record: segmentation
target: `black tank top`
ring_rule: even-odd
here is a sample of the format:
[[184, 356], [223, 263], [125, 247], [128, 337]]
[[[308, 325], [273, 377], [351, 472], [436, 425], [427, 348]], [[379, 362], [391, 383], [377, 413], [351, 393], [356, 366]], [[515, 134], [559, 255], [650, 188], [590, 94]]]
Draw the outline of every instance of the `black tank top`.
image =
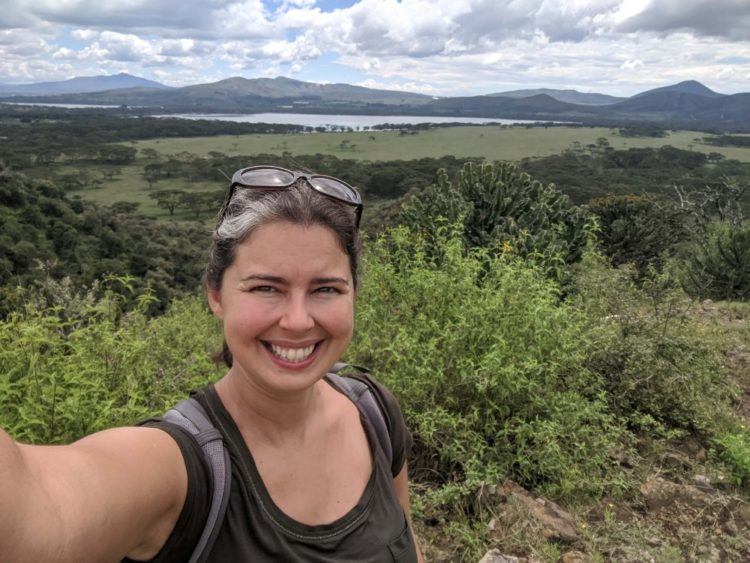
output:
[[[280, 510], [271, 499], [239, 430], [218, 396], [212, 384], [192, 394], [206, 410], [215, 425], [223, 435], [231, 460], [232, 481], [228, 508], [216, 542], [208, 557], [207, 562], [327, 562], [390, 562], [417, 563], [416, 554], [410, 531], [393, 486], [393, 477], [401, 471], [411, 446], [411, 438], [396, 400], [390, 392], [369, 376], [364, 376], [383, 407], [393, 446], [393, 461], [390, 467], [376, 436], [375, 430], [364, 417], [360, 416], [373, 454], [373, 471], [363, 493], [356, 506], [343, 516], [330, 524], [312, 526], [295, 521]], [[188, 489], [185, 503], [175, 528], [162, 549], [152, 561], [156, 563], [187, 561], [200, 536], [211, 501], [210, 473], [199, 447], [189, 434], [177, 426], [155, 419], [145, 424], [165, 429], [177, 442], [185, 460], [188, 476]]]

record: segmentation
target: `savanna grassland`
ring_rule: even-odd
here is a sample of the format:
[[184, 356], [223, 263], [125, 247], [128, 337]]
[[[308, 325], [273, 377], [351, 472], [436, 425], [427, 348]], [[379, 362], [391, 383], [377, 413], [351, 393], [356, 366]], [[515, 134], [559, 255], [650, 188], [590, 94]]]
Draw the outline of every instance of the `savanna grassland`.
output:
[[599, 138], [606, 138], [614, 149], [639, 148], [657, 148], [668, 144], [681, 149], [708, 152], [717, 152], [728, 158], [750, 163], [750, 149], [738, 147], [718, 147], [702, 142], [705, 133], [690, 131], [669, 131], [665, 137], [621, 137], [615, 129], [596, 127], [550, 127], [500, 126], [462, 127], [458, 126], [421, 131], [417, 135], [403, 134], [398, 131], [366, 131], [346, 133], [334, 133], [228, 136], [164, 139], [137, 141], [133, 146], [140, 148], [152, 148], [163, 154], [176, 154], [184, 151], [195, 155], [206, 156], [211, 151], [219, 151], [228, 155], [279, 154], [290, 151], [293, 155], [322, 153], [344, 158], [375, 161], [404, 160], [451, 155], [458, 157], [480, 157], [489, 161], [500, 160], [515, 161], [528, 157], [540, 157], [559, 153], [577, 143], [583, 146], [596, 143]]
[[[155, 159], [165, 160], [176, 155], [178, 159], [205, 158], [218, 153], [231, 157], [250, 155], [242, 162], [253, 163], [259, 162], [257, 155], [288, 155], [285, 166], [295, 167], [294, 158], [303, 155], [330, 155], [339, 159], [366, 162], [406, 161], [450, 155], [454, 157], [517, 162], [521, 160], [553, 156], [567, 150], [585, 150], [605, 141], [614, 150], [671, 146], [688, 151], [719, 155], [723, 158], [743, 163], [750, 162], [750, 147], [717, 146], [704, 142], [705, 133], [686, 131], [669, 131], [662, 137], [623, 137], [616, 129], [589, 127], [564, 127], [485, 126], [481, 127], [449, 127], [418, 131], [369, 131], [338, 133], [307, 133], [263, 134], [154, 139], [126, 142], [126, 146], [137, 149], [136, 157], [131, 163], [109, 166], [94, 162], [56, 163], [56, 170], [59, 175], [74, 174], [82, 170], [94, 177], [113, 167], [118, 173], [92, 189], [83, 189], [78, 192], [83, 198], [105, 205], [121, 201], [138, 203], [140, 212], [147, 216], [167, 218], [174, 216], [159, 206], [150, 194], [155, 190], [143, 177], [143, 168]], [[211, 169], [207, 177], [187, 180], [184, 176], [164, 177], [157, 184], [159, 190], [182, 190], [190, 192], [204, 192], [221, 188], [225, 181], [222, 172], [230, 175], [235, 170], [209, 160], [203, 164]], [[28, 168], [29, 175], [40, 178], [49, 175], [50, 169], [46, 166]], [[175, 218], [190, 219], [190, 212], [177, 209]], [[151, 150], [152, 159], [143, 157]]]
[[[348, 180], [364, 192], [367, 237], [355, 339], [345, 359], [371, 368], [398, 396], [415, 440], [410, 466], [415, 525], [428, 561], [478, 561], [489, 549], [527, 561], [740, 561], [750, 559], [750, 149], [736, 138], [721, 146], [703, 141], [708, 133], [679, 131], [629, 137], [614, 129], [574, 127], [456, 127], [425, 130], [223, 135], [219, 125], [201, 124], [194, 137], [184, 137], [184, 124], [145, 120], [117, 131], [109, 117], [87, 121], [56, 115], [57, 120], [0, 122], [0, 339], [0, 425], [20, 441], [65, 444], [86, 434], [161, 413], [193, 388], [222, 375], [210, 358], [222, 339], [198, 286], [212, 220], [228, 182], [220, 175], [256, 162], [308, 168]], [[77, 143], [62, 133], [77, 126]]]

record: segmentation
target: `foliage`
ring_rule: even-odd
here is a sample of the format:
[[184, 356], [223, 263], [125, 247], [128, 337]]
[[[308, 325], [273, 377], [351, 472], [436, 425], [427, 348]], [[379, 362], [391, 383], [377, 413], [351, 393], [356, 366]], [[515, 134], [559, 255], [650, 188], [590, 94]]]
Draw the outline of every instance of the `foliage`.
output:
[[599, 228], [597, 234], [599, 249], [616, 266], [632, 262], [639, 273], [644, 274], [650, 267], [661, 268], [662, 257], [678, 244], [688, 238], [688, 231], [686, 223], [686, 213], [676, 206], [673, 201], [649, 196], [626, 195], [592, 199], [587, 208], [597, 216], [597, 224]]
[[584, 366], [587, 346], [583, 319], [572, 307], [560, 302], [556, 287], [536, 269], [509, 255], [492, 255], [478, 247], [467, 252], [459, 234], [443, 239], [437, 248], [428, 249], [428, 243], [415, 232], [397, 228], [375, 242], [366, 260], [366, 276], [359, 300], [357, 338], [351, 349], [350, 361], [372, 367], [401, 399], [408, 422], [416, 437], [418, 458], [413, 466], [417, 474], [428, 475], [432, 470], [448, 481], [458, 479], [473, 483], [510, 477], [532, 488], [542, 488], [560, 496], [594, 494], [606, 486], [611, 463], [607, 454], [620, 433], [614, 420], [606, 411], [601, 378]]
[[[152, 287], [159, 300], [153, 303], [151, 311], [166, 304], [172, 296], [197, 288], [202, 268], [202, 257], [208, 245], [208, 234], [197, 225], [163, 224], [142, 217], [125, 214], [121, 206], [109, 209], [68, 197], [57, 187], [47, 182], [32, 180], [3, 168], [0, 172], [0, 285], [31, 286], [49, 276], [58, 280], [69, 276], [76, 285], [88, 285], [108, 274], [134, 276], [139, 287]], [[9, 313], [13, 306], [0, 299], [0, 316]]]
[[705, 137], [703, 139], [706, 143], [718, 146], [750, 147], [750, 136], [744, 135], [715, 135], [717, 136]]
[[156, 200], [158, 206], [169, 211], [170, 215], [173, 215], [175, 209], [181, 202], [186, 192], [182, 190], [171, 189], [173, 190], [161, 190], [150, 193], [149, 197]]
[[437, 185], [417, 196], [404, 208], [402, 223], [413, 226], [434, 241], [440, 236], [436, 230], [439, 226], [438, 217], [443, 217], [450, 223], [461, 222], [464, 237], [469, 247], [504, 248], [524, 257], [532, 257], [548, 271], [561, 280], [564, 276], [565, 265], [577, 261], [586, 242], [590, 225], [586, 213], [574, 205], [552, 185], [545, 185], [520, 172], [513, 164], [499, 163], [492, 165], [467, 163], [456, 177], [455, 183], [450, 182], [445, 172], [439, 174]]
[[705, 438], [717, 433], [729, 412], [734, 390], [723, 369], [721, 353], [710, 344], [705, 331], [689, 314], [692, 303], [671, 279], [669, 272], [657, 273], [653, 271], [637, 285], [633, 269], [626, 267], [614, 270], [597, 254], [588, 252], [581, 264], [575, 283], [577, 294], [574, 299], [580, 309], [587, 310], [592, 332], [597, 334], [595, 347], [589, 351], [586, 363], [588, 367], [602, 376], [609, 408], [633, 429], [645, 429], [658, 435], [673, 429], [693, 433]]
[[739, 429], [733, 432], [728, 432], [717, 437], [715, 442], [719, 449], [721, 458], [732, 472], [733, 480], [736, 484], [746, 487], [750, 487], [750, 434], [745, 430]]
[[667, 131], [656, 125], [639, 125], [635, 126], [619, 127], [618, 134], [622, 137], [636, 138], [641, 137], [661, 138], [667, 136]]
[[167, 314], [149, 321], [145, 315], [151, 296], [147, 293], [139, 295], [135, 308], [124, 311], [118, 291], [108, 291], [99, 299], [91, 293], [76, 294], [69, 286], [61, 286], [56, 297], [57, 305], [49, 309], [31, 305], [0, 322], [0, 425], [17, 439], [33, 443], [67, 443], [89, 433], [113, 426], [129, 424], [153, 414], [163, 412], [186, 394], [189, 389], [203, 384], [218, 373], [209, 359], [209, 348], [218, 347], [219, 330], [201, 299], [191, 298], [175, 302]]
[[687, 291], [691, 294], [699, 297], [720, 300], [750, 300], [750, 220], [743, 223], [737, 226], [727, 222], [718, 222], [708, 225], [706, 237], [697, 241], [685, 251], [681, 265], [682, 282]]
[[[729, 159], [713, 162], [702, 152], [680, 149], [670, 146], [658, 148], [634, 148], [602, 151], [593, 144], [586, 147], [579, 146], [560, 154], [534, 159], [524, 158], [520, 164], [520, 168], [542, 182], [555, 182], [556, 186], [576, 203], [585, 203], [594, 198], [606, 197], [610, 195], [652, 194], [658, 197], [674, 197], [674, 185], [681, 185], [690, 190], [710, 186], [720, 189], [729, 177], [741, 182], [750, 179], [750, 164]], [[744, 205], [750, 207], [750, 197], [745, 196]]]

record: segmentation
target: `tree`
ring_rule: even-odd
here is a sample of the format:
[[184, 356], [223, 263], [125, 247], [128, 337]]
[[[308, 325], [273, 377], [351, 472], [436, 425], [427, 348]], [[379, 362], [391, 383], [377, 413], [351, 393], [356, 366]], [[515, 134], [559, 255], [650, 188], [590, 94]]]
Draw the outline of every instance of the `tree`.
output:
[[215, 203], [216, 197], [216, 192], [184, 192], [180, 197], [179, 206], [192, 211], [195, 215], [196, 220], [202, 211], [206, 211], [216, 207]]
[[439, 217], [443, 217], [450, 225], [458, 224], [468, 245], [515, 252], [526, 257], [534, 257], [552, 276], [564, 278], [564, 266], [579, 260], [588, 238], [590, 219], [585, 211], [571, 203], [568, 197], [557, 190], [553, 184], [545, 185], [518, 170], [515, 165], [507, 163], [477, 164], [469, 162], [458, 174], [454, 183], [450, 181], [445, 171], [438, 171], [438, 184], [417, 196], [403, 209], [401, 222], [428, 234], [428, 239], [435, 240], [442, 236]]
[[122, 214], [134, 214], [138, 209], [141, 204], [137, 202], [117, 201], [110, 206], [111, 210], [115, 213]]
[[132, 162], [136, 159], [137, 150], [133, 147], [114, 144], [100, 146], [98, 153], [98, 158], [105, 163], [110, 164], [127, 164]]
[[663, 255], [673, 250], [676, 244], [688, 238], [688, 230], [686, 222], [687, 214], [671, 200], [649, 196], [625, 195], [592, 199], [587, 208], [598, 217], [599, 232], [597, 236], [600, 250], [617, 266], [628, 263], [635, 264], [637, 271], [643, 275], [651, 265], [660, 270]]
[[152, 148], [142, 148], [141, 151], [141, 155], [145, 158], [149, 160], [157, 160], [159, 157], [159, 152]]
[[149, 197], [156, 200], [158, 206], [169, 211], [170, 215], [173, 215], [176, 207], [180, 205], [182, 196], [186, 193], [182, 190], [171, 189], [169, 190], [161, 190], [151, 193]]
[[156, 163], [152, 163], [145, 166], [142, 174], [144, 178], [148, 183], [151, 189], [155, 183], [162, 178], [163, 172], [160, 164]]

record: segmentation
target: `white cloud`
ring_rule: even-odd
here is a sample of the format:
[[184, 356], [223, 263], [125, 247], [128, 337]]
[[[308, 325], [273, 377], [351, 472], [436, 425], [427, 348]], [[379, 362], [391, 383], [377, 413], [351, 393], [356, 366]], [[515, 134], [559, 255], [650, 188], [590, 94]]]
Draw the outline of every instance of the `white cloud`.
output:
[[98, 37], [98, 32], [94, 30], [88, 29], [76, 29], [71, 32], [72, 37], [76, 39], [84, 41], [91, 40]]
[[619, 69], [626, 70], [636, 70], [644, 67], [644, 63], [640, 60], [636, 59], [628, 59], [620, 65]]
[[[227, 77], [227, 73], [271, 76], [302, 71], [322, 82], [330, 79], [319, 70], [332, 62], [356, 72], [350, 82], [380, 84], [434, 94], [469, 94], [536, 86], [569, 87], [622, 95], [687, 77], [709, 82], [721, 90], [747, 90], [747, 75], [750, 70], [750, 38], [743, 30], [750, 29], [748, 0], [716, 0], [712, 3], [686, 0], [358, 0], [349, 7], [326, 12], [312, 0], [16, 0], [12, 10], [0, 10], [0, 81], [48, 79], [69, 72], [123, 69], [175, 85]], [[80, 47], [63, 42], [67, 33]]]
[[654, 31], [667, 34], [677, 31], [688, 31], [698, 36], [712, 36], [740, 40], [750, 40], [750, 6], [746, 0], [654, 0], [642, 11], [623, 21], [620, 28], [625, 31]]
[[389, 81], [380, 81], [372, 79], [368, 79], [357, 83], [354, 85], [375, 89], [392, 90], [399, 91], [420, 93], [432, 95], [436, 93], [434, 88], [430, 84], [413, 82], [402, 83]]

